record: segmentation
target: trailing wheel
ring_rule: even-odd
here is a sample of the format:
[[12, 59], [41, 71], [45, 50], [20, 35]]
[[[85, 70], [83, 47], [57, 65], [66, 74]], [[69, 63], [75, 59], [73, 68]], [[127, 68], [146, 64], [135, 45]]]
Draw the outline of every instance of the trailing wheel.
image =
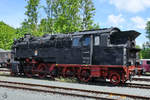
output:
[[47, 74], [47, 68], [46, 64], [40, 63], [42, 64], [39, 64], [37, 69], [38, 71], [38, 77], [41, 78], [45, 78]]
[[82, 70], [81, 69], [78, 73], [78, 79], [82, 82], [88, 82], [91, 78], [90, 70], [86, 69]]
[[118, 85], [121, 81], [121, 77], [119, 73], [115, 72], [111, 72], [109, 77], [110, 81], [113, 85]]

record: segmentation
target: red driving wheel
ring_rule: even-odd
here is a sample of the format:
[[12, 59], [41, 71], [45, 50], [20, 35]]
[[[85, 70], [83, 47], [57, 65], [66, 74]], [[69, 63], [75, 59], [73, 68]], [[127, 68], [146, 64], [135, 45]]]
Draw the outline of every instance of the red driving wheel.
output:
[[86, 69], [82, 69], [84, 70], [80, 70], [78, 73], [78, 79], [82, 82], [87, 82], [91, 79], [90, 70]]
[[115, 72], [111, 72], [110, 76], [109, 77], [110, 81], [113, 85], [117, 85], [121, 82], [121, 78], [119, 73]]
[[47, 68], [46, 64], [40, 63], [42, 64], [39, 64], [37, 69], [38, 71], [38, 77], [41, 78], [45, 78], [47, 74]]

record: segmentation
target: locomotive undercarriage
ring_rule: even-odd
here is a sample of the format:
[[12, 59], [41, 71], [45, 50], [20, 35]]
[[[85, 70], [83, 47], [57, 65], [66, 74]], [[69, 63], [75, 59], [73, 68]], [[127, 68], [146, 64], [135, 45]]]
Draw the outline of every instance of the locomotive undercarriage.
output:
[[13, 75], [20, 75], [20, 76], [24, 75], [28, 77], [38, 76], [41, 79], [48, 77], [52, 79], [53, 80], [56, 78], [62, 77], [67, 78], [75, 78], [82, 82], [87, 82], [93, 79], [94, 78], [100, 78], [106, 80], [110, 80], [110, 83], [117, 85], [121, 83], [125, 83], [131, 77], [133, 70], [129, 69], [130, 67], [123, 66], [119, 65], [89, 65], [71, 64], [56, 64], [40, 62], [33, 59], [26, 59], [25, 61], [21, 61], [22, 63], [15, 67], [17, 67], [16, 69], [13, 65], [12, 74]]

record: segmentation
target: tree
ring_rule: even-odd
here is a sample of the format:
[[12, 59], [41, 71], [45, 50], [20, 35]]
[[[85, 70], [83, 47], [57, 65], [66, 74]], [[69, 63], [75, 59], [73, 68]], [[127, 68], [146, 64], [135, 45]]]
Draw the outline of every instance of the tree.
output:
[[99, 28], [99, 25], [97, 24], [93, 24], [93, 16], [95, 15], [95, 11], [94, 13], [95, 9], [94, 5], [92, 1], [93, 0], [81, 0], [81, 8], [82, 22], [82, 30], [92, 29], [95, 28]]
[[54, 19], [53, 21], [54, 15], [53, 17], [53, 12], [56, 7], [55, 5], [54, 7], [54, 4], [55, 0], [46, 0], [46, 6], [43, 7], [47, 17], [46, 21], [45, 19], [40, 20], [42, 21], [40, 22], [43, 22], [45, 20], [45, 22], [46, 22], [44, 26], [45, 26], [45, 31], [51, 33], [53, 33], [53, 25]]
[[145, 48], [147, 49], [142, 49], [141, 52], [141, 56], [142, 54], [141, 59], [150, 59], [150, 48]]
[[3, 22], [0, 22], [0, 48], [7, 50], [10, 49], [13, 42], [13, 40], [16, 36], [15, 32], [17, 31], [12, 27], [8, 25]]
[[27, 15], [27, 20], [24, 22], [28, 25], [29, 31], [30, 32], [34, 34], [36, 31], [37, 33], [37, 29], [38, 17], [38, 13], [39, 1], [41, 0], [24, 0], [27, 1], [27, 6], [25, 7], [27, 10], [25, 13], [26, 17]]
[[147, 42], [142, 45], [142, 50], [140, 52], [140, 58], [143, 59], [150, 59], [150, 44]]
[[146, 32], [147, 36], [146, 36], [149, 40], [150, 42], [150, 21], [148, 21], [146, 27]]
[[[138, 51], [138, 55], [137, 55], [139, 59], [142, 59], [142, 54], [141, 49], [139, 53]], [[138, 49], [140, 49], [142, 48], [138, 45], [136, 45], [137, 50]]]
[[47, 26], [51, 24], [48, 23], [51, 22], [54, 20], [50, 21], [52, 20], [50, 18], [49, 20], [44, 18], [43, 19], [42, 18], [38, 27], [38, 32], [40, 33], [39, 36], [40, 36], [46, 33], [52, 33], [52, 30], [49, 30], [52, 29]]
[[27, 15], [27, 19], [23, 22], [23, 25], [21, 29], [23, 29], [23, 31], [31, 32], [34, 35], [39, 35], [47, 33], [66, 33], [87, 29], [99, 28], [99, 26], [98, 24], [94, 24], [93, 18], [94, 14], [94, 10], [95, 10], [92, 0], [46, 0], [46, 5], [44, 6], [43, 7], [47, 17], [41, 20], [39, 25], [37, 25], [38, 17], [38, 12], [39, 0], [26, 0], [28, 4], [26, 7], [27, 10], [25, 14]]
[[79, 0], [55, 0], [54, 5], [57, 5], [54, 7], [58, 7], [54, 9], [54, 28], [55, 32], [66, 33], [80, 30], [80, 17], [79, 12], [80, 4]]

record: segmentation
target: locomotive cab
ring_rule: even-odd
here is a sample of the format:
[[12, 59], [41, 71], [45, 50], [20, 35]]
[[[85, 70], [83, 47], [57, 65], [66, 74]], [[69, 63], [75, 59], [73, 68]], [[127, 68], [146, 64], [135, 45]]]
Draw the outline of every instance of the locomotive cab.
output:
[[[83, 61], [79, 63], [83, 64], [87, 64], [94, 65], [103, 64], [108, 65], [106, 64], [111, 65], [107, 63], [109, 62], [107, 62], [103, 63], [103, 60], [105, 55], [103, 55], [103, 51], [105, 51], [106, 48], [107, 50], [108, 42], [107, 44], [108, 40], [109, 33], [105, 33], [101, 34], [102, 33], [97, 32], [93, 34], [92, 33], [92, 32], [88, 34], [89, 33], [84, 32], [86, 33], [81, 34], [77, 34], [74, 36], [73, 37], [72, 44], [72, 48], [75, 49], [76, 49], [76, 51], [80, 52], [79, 58], [80, 57], [81, 59], [79, 60]], [[101, 50], [102, 48], [103, 50]], [[72, 53], [74, 53], [73, 51]]]
[[110, 35], [110, 43], [112, 46], [116, 45], [120, 45], [121, 47], [121, 44], [124, 48], [124, 65], [130, 66], [132, 65], [136, 65], [136, 60], [138, 59], [137, 55], [140, 50], [141, 49], [138, 49], [134, 46], [136, 46], [135, 43], [135, 39], [140, 33], [133, 31], [125, 31], [121, 32], [115, 32]]
[[104, 32], [100, 33], [95, 31], [94, 35], [92, 32], [86, 32], [78, 34], [73, 35], [72, 44], [72, 48], [81, 53], [79, 54], [81, 62], [81, 64], [100, 65], [122, 65], [129, 66], [134, 65], [136, 64], [137, 54], [140, 50], [140, 49], [135, 48], [135, 39], [140, 33], [133, 31], [120, 31], [119, 29], [115, 28], [108, 32]]

